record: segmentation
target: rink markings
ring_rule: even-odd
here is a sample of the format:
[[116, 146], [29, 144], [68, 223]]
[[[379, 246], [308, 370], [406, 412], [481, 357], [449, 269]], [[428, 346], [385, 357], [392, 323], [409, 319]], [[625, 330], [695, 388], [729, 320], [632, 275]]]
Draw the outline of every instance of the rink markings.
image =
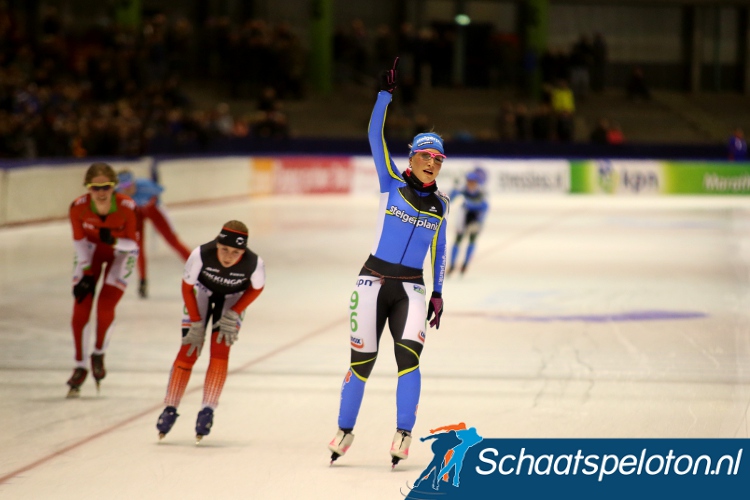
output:
[[[145, 416], [153, 414], [164, 406], [161, 402], [104, 429], [94, 433], [61, 449], [47, 455], [33, 462], [0, 477], [0, 486], [13, 478], [47, 463], [58, 457], [126, 426]], [[229, 374], [241, 372], [303, 343], [315, 337], [342, 325], [348, 320], [342, 317], [274, 349], [235, 368], [228, 371]], [[204, 387], [200, 385], [188, 390], [185, 394], [201, 391]]]
[[475, 262], [486, 255], [496, 255], [497, 252], [505, 250], [526, 238], [549, 229], [559, 224], [565, 220], [584, 212], [584, 209], [571, 209], [563, 213], [513, 234], [510, 234], [507, 239], [498, 243], [484, 247], [480, 246], [474, 259]]

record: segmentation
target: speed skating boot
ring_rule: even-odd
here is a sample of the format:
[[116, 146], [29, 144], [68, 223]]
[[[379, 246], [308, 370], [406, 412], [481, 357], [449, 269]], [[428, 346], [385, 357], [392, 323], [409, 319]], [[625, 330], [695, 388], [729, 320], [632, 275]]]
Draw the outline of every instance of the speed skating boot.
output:
[[84, 382], [87, 376], [88, 372], [85, 368], [77, 367], [70, 378], [67, 382], [70, 388], [67, 394], [67, 398], [75, 398], [80, 396], [80, 387]]
[[409, 448], [412, 440], [411, 433], [404, 430], [398, 429], [395, 434], [392, 443], [390, 451], [392, 458], [392, 468], [396, 466], [400, 460], [407, 459], [409, 452]]
[[355, 435], [349, 430], [338, 429], [338, 430], [335, 436], [328, 445], [329, 450], [332, 452], [331, 459], [331, 464], [340, 457], [344, 455], [352, 444]]
[[98, 392], [100, 388], [100, 381], [106, 377], [106, 370], [104, 366], [104, 353], [100, 354], [92, 354], [91, 356], [92, 374], [95, 380], [97, 388]]

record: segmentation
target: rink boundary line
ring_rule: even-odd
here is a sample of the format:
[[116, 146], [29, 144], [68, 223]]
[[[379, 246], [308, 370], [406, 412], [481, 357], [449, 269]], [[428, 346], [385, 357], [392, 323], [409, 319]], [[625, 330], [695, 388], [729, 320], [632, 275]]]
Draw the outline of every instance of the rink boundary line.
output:
[[[147, 415], [152, 414], [163, 407], [164, 403], [159, 403], [133, 415], [62, 448], [0, 477], [0, 487], [10, 480], [24, 473], [37, 468], [68, 452], [83, 446], [101, 437], [128, 425]], [[280, 346], [233, 369], [228, 371], [228, 375], [240, 372], [301, 344], [346, 322], [346, 317], [331, 322], [289, 342]], [[187, 394], [203, 390], [203, 385], [199, 385], [185, 392]]]
[[[190, 201], [174, 202], [163, 205], [167, 208], [182, 208], [195, 206], [214, 205], [218, 205], [236, 202], [251, 200], [258, 197], [244, 194], [217, 198]], [[56, 222], [61, 222], [69, 220], [69, 215], [46, 217], [21, 221], [7, 222], [0, 225], [0, 230], [9, 229], [15, 229], [24, 227]]]

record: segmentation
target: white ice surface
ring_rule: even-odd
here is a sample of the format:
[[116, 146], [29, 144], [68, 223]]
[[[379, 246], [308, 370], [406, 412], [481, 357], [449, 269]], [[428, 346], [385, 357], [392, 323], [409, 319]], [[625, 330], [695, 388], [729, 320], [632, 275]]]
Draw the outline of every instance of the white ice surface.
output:
[[[395, 424], [395, 367], [390, 336], [384, 333], [379, 361], [368, 383], [351, 450], [331, 468], [326, 445], [335, 432], [341, 381], [349, 364], [348, 301], [354, 280], [372, 245], [378, 199], [324, 197], [262, 198], [245, 202], [172, 208], [170, 212], [179, 234], [191, 248], [212, 239], [224, 221], [235, 218], [249, 223], [252, 248], [267, 261], [267, 289], [249, 309], [239, 342], [231, 349], [230, 370], [212, 432], [198, 447], [194, 443], [194, 427], [208, 355], [205, 351], [194, 372], [174, 430], [160, 443], [155, 428], [171, 365], [179, 345], [181, 263], [176, 255], [150, 232], [150, 298], [141, 301], [132, 285], [118, 307], [116, 329], [106, 357], [109, 372], [98, 397], [89, 378], [78, 401], [64, 399], [72, 364], [70, 276], [73, 250], [66, 221], [0, 230], [0, 499], [262, 499], [401, 498], [432, 456], [427, 443], [413, 443], [410, 458], [391, 471], [388, 451]], [[422, 360], [423, 388], [415, 436], [426, 436], [431, 428], [464, 421], [488, 437], [748, 437], [750, 393], [749, 274], [750, 198], [701, 198], [511, 197], [495, 199], [472, 266], [464, 277], [451, 276], [444, 289], [446, 309], [440, 331], [430, 330]], [[606, 320], [612, 315], [639, 311], [696, 313], [694, 318], [633, 321]]]

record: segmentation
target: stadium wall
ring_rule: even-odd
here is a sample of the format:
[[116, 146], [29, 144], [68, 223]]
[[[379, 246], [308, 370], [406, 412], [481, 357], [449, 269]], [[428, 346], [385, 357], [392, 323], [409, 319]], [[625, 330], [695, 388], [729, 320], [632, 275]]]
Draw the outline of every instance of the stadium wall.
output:
[[[439, 184], [445, 193], [461, 185], [465, 174], [478, 168], [486, 172], [486, 188], [490, 195], [530, 195], [561, 196], [581, 194], [624, 196], [695, 195], [750, 195], [750, 163], [713, 162], [709, 161], [525, 159], [452, 158], [444, 165]], [[166, 205], [237, 199], [254, 196], [334, 194], [362, 196], [378, 195], [378, 182], [372, 158], [368, 156], [245, 156], [190, 158], [160, 158], [146, 157], [133, 160], [108, 161], [117, 171], [128, 168], [137, 176], [156, 178], [165, 188], [161, 201]], [[0, 226], [66, 218], [71, 201], [86, 191], [81, 182], [91, 161], [3, 164], [0, 168]], [[403, 169], [408, 163], [407, 157], [393, 157], [395, 167]]]

